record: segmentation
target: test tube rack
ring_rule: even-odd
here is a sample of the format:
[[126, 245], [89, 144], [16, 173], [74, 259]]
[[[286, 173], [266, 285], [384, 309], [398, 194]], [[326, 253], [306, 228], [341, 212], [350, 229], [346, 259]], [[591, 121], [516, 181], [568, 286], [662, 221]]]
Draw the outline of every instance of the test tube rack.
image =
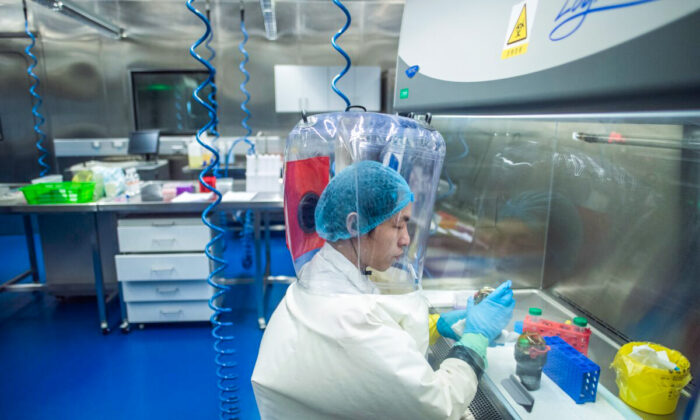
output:
[[543, 319], [535, 320], [528, 314], [523, 322], [523, 332], [536, 332], [544, 337], [549, 336], [558, 336], [584, 355], [587, 355], [588, 348], [591, 332], [590, 328], [583, 328]]
[[544, 373], [578, 404], [589, 402], [595, 402], [600, 373], [600, 367], [561, 338], [557, 336], [544, 337], [545, 341], [550, 347], [546, 362], [543, 368]]

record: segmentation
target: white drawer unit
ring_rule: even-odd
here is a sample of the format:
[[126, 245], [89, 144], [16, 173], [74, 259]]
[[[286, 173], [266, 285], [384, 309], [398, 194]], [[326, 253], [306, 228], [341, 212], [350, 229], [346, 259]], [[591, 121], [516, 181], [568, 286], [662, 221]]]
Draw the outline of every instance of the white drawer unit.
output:
[[128, 254], [115, 256], [115, 262], [118, 281], [191, 280], [205, 280], [209, 273], [209, 261], [204, 253], [175, 253], [171, 254]]
[[201, 281], [159, 281], [151, 282], [142, 281], [138, 282], [124, 282], [122, 286], [123, 298], [125, 302], [171, 301], [182, 301], [207, 300], [214, 294], [214, 288], [205, 282]]
[[203, 251], [211, 236], [209, 228], [205, 226], [199, 218], [189, 218], [140, 218], [120, 219], [117, 225], [120, 254], [115, 256], [116, 272], [120, 287], [123, 316], [122, 330], [128, 331], [130, 323], [158, 323], [196, 321], [208, 321], [213, 311], [208, 306], [208, 301], [215, 289], [208, 285], [206, 280], [210, 272], [210, 262]]
[[119, 219], [118, 224], [118, 235], [120, 253], [202, 251], [210, 239], [210, 232], [200, 219], [195, 218], [167, 219], [151, 218], [153, 219]]
[[213, 311], [208, 307], [208, 301], [204, 300], [200, 301], [162, 302], [127, 302], [126, 305], [130, 322], [143, 323], [164, 322], [203, 321], [208, 321]]

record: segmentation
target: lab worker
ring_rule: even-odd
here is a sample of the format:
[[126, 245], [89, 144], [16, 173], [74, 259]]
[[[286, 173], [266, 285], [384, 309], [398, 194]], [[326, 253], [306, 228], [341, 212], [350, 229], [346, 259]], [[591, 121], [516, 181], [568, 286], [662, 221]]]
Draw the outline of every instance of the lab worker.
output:
[[[430, 317], [427, 303], [409, 265], [414, 195], [403, 177], [395, 170], [373, 161], [363, 160], [348, 166], [332, 178], [320, 197], [315, 212], [316, 231], [326, 242], [298, 274], [298, 280], [288, 288], [286, 295], [273, 314], [263, 337], [251, 381], [262, 419], [458, 419], [468, 415], [468, 408], [487, 363], [487, 347], [511, 319], [514, 303], [510, 282], [505, 283], [476, 306], [471, 300], [466, 310]], [[426, 359], [429, 340], [440, 332], [457, 340], [438, 370], [433, 370]], [[460, 321], [464, 328], [454, 328]]]

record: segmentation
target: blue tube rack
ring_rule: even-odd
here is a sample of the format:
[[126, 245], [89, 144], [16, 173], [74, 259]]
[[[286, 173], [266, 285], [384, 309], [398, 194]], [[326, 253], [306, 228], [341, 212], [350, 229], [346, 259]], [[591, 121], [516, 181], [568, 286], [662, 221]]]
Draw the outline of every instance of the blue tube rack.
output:
[[543, 368], [544, 373], [578, 404], [589, 402], [595, 402], [600, 373], [600, 367], [558, 336], [544, 337], [545, 342], [550, 346], [546, 362]]

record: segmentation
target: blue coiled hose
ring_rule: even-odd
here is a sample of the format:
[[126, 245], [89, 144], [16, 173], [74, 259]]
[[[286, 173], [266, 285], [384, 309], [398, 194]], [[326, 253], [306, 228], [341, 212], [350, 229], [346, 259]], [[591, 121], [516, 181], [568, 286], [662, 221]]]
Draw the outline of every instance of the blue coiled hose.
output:
[[40, 82], [39, 78], [33, 71], [38, 62], [36, 57], [31, 51], [35, 45], [36, 39], [29, 29], [28, 22], [28, 18], [26, 4], [24, 4], [25, 28], [25, 32], [31, 40], [30, 45], [26, 47], [25, 52], [33, 62], [28, 66], [27, 73], [34, 81], [29, 90], [34, 100], [34, 104], [32, 108], [32, 113], [35, 119], [35, 123], [33, 128], [38, 137], [36, 146], [40, 153], [38, 161], [41, 168], [39, 176], [44, 177], [50, 170], [50, 166], [46, 162], [49, 152], [42, 144], [46, 137], [45, 133], [41, 130], [40, 126], [44, 124], [45, 119], [39, 110], [43, 102], [42, 98], [37, 92]]
[[[211, 88], [211, 91], [207, 98], [214, 112], [209, 111], [209, 116], [215, 121], [209, 131], [209, 133], [214, 137], [212, 144], [216, 145], [220, 135], [217, 129], [219, 124], [218, 113], [218, 104], [216, 100], [217, 87], [215, 82], [213, 79], [210, 84]], [[205, 42], [205, 48], [211, 53], [207, 61], [212, 62], [216, 56], [216, 51], [210, 44], [213, 39], [213, 31]], [[219, 179], [220, 176], [220, 165], [217, 165], [214, 169], [214, 176]], [[207, 19], [210, 20], [210, 11], [209, 4], [207, 1], [206, 15]]]
[[206, 28], [204, 35], [197, 40], [190, 48], [190, 55], [206, 67], [210, 73], [206, 81], [198, 86], [193, 93], [193, 99], [206, 108], [210, 116], [208, 123], [198, 130], [196, 134], [196, 139], [199, 144], [213, 154], [214, 158], [200, 173], [199, 179], [202, 184], [214, 192], [216, 199], [202, 212], [202, 220], [204, 224], [217, 233], [205, 247], [205, 253], [214, 266], [207, 279], [207, 283], [217, 290], [209, 300], [209, 306], [214, 312], [210, 319], [213, 326], [211, 335], [215, 338], [214, 347], [217, 370], [220, 405], [220, 419], [237, 419], [240, 411], [238, 404], [239, 400], [236, 394], [238, 390], [235, 357], [236, 351], [230, 345], [235, 336], [224, 333], [224, 329], [232, 327], [234, 322], [221, 320], [222, 316], [233, 311], [216, 303], [218, 299], [222, 305], [226, 293], [231, 287], [220, 284], [215, 281], [216, 276], [225, 270], [227, 264], [224, 259], [214, 256], [209, 250], [224, 237], [224, 229], [215, 225], [208, 220], [208, 216], [221, 201], [222, 196], [220, 192], [204, 181], [203, 177], [218, 164], [220, 157], [216, 149], [204, 143], [201, 139], [201, 135], [211, 129], [217, 122], [211, 116], [215, 111], [211, 104], [207, 103], [199, 97], [199, 93], [208, 85], [212, 83], [215, 73], [214, 67], [206, 60], [196, 53], [195, 49], [208, 39], [211, 33], [211, 26], [209, 20], [191, 4], [195, 0], [187, 0], [186, 7], [203, 22]]
[[255, 154], [255, 144], [248, 138], [252, 132], [252, 130], [246, 121], [253, 115], [247, 107], [251, 97], [245, 86], [250, 81], [250, 74], [245, 68], [245, 64], [247, 64], [249, 60], [249, 56], [244, 47], [247, 42], [249, 37], [244, 22], [244, 10], [241, 4], [240, 14], [241, 20], [240, 25], [241, 31], [243, 35], [243, 39], [239, 45], [239, 50], [244, 57], [244, 58], [239, 67], [244, 76], [244, 80], [240, 85], [240, 91], [244, 94], [245, 98], [240, 107], [245, 115], [241, 124], [245, 131], [244, 136], [233, 141], [226, 155], [226, 161], [225, 176], [228, 176], [228, 164], [231, 159], [235, 146], [242, 141], [246, 143], [249, 147], [247, 154]]
[[348, 72], [351, 66], [351, 60], [348, 54], [341, 48], [337, 45], [337, 40], [349, 27], [351, 23], [351, 16], [347, 8], [338, 0], [333, 0], [334, 3], [342, 10], [346, 17], [346, 24], [331, 38], [331, 43], [334, 49], [344, 57], [346, 61], [346, 65], [342, 71], [334, 77], [331, 83], [332, 90], [343, 99], [346, 105], [346, 109], [352, 105], [348, 97], [336, 87], [336, 83]]
[[255, 154], [255, 144], [248, 138], [251, 134], [252, 130], [247, 121], [253, 116], [247, 106], [251, 97], [250, 93], [247, 91], [246, 86], [250, 79], [250, 75], [245, 66], [249, 60], [249, 55], [244, 47], [249, 38], [248, 33], [245, 27], [244, 16], [244, 10], [241, 6], [240, 17], [241, 17], [240, 24], [241, 31], [243, 35], [243, 39], [239, 44], [239, 50], [244, 57], [239, 66], [240, 71], [244, 74], [244, 80], [240, 85], [240, 89], [246, 99], [239, 105], [245, 116], [240, 123], [245, 131], [245, 133], [241, 140], [249, 145], [248, 154]]
[[[249, 56], [244, 47], [248, 40], [248, 34], [245, 25], [245, 18], [244, 9], [241, 4], [240, 15], [240, 26], [243, 38], [239, 45], [239, 50], [244, 57], [239, 66], [240, 71], [244, 74], [244, 80], [240, 85], [240, 91], [244, 94], [245, 98], [240, 107], [245, 115], [241, 122], [241, 124], [245, 132], [244, 136], [233, 143], [230, 150], [231, 153], [237, 142], [243, 141], [249, 145], [248, 154], [255, 154], [255, 144], [248, 138], [252, 132], [247, 122], [252, 115], [250, 111], [247, 107], [251, 97], [249, 92], [247, 91], [246, 86], [250, 79], [250, 75], [245, 66], [249, 60]], [[247, 210], [245, 216], [245, 220], [242, 237], [244, 252], [242, 263], [243, 269], [248, 269], [252, 266], [253, 260], [253, 243], [254, 239], [253, 214], [251, 210]]]

